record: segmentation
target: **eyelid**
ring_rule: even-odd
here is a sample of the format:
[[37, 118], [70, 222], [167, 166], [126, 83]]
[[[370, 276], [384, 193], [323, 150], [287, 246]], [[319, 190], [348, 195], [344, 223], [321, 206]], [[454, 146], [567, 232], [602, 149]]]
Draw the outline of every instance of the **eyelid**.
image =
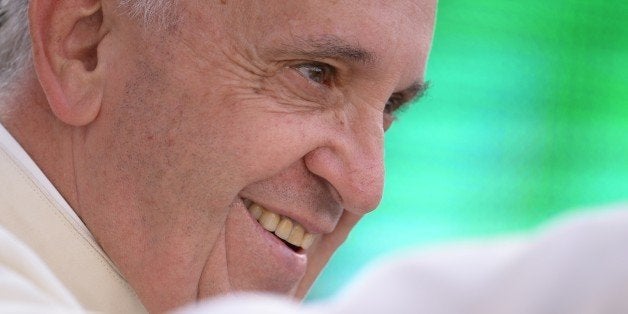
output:
[[308, 102], [317, 104], [319, 106], [329, 107], [337, 104], [339, 100], [340, 95], [337, 88], [335, 88], [335, 82], [332, 82], [331, 86], [318, 83], [306, 77], [295, 68], [306, 65], [310, 65], [319, 62], [311, 61], [293, 61], [283, 67], [285, 73], [279, 76], [293, 94]]
[[393, 93], [390, 97], [389, 100], [393, 99], [396, 103], [390, 113], [393, 114], [398, 111], [407, 108], [409, 104], [415, 103], [420, 100], [426, 91], [429, 86], [429, 81], [424, 83], [417, 83], [410, 87], [402, 91]]
[[329, 77], [327, 80], [327, 83], [323, 83], [317, 82], [309, 78], [300, 71], [296, 70], [299, 74], [310, 82], [316, 84], [330, 87], [334, 84], [337, 76], [337, 69], [333, 66], [329, 64], [323, 62], [317, 61], [306, 61], [290, 66], [290, 68], [296, 69], [300, 67], [316, 67], [324, 69]]
[[[394, 94], [390, 96], [386, 104], [384, 111], [389, 114], [393, 114], [399, 110], [400, 109], [406, 106], [409, 101], [400, 93], [394, 93]], [[392, 102], [390, 101], [394, 102], [392, 104], [392, 108], [388, 107], [388, 102]]]

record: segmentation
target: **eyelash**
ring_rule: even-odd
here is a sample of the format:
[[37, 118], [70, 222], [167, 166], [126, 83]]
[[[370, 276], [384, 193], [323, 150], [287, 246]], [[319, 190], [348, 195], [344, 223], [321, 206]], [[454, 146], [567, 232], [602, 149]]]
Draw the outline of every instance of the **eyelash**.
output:
[[404, 100], [402, 95], [397, 94], [393, 94], [388, 100], [385, 106], [384, 111], [385, 114], [394, 115], [394, 113], [404, 106], [406, 102]]

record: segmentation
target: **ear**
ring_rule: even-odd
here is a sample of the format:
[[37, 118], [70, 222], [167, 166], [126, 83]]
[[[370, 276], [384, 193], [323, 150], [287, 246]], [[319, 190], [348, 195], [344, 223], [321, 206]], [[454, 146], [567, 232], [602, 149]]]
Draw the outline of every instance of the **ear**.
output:
[[29, 22], [33, 46], [34, 66], [39, 80], [52, 111], [57, 118], [70, 125], [81, 126], [91, 123], [96, 117], [100, 111], [104, 85], [103, 67], [99, 64], [98, 49], [104, 35], [102, 24], [103, 18], [100, 0], [31, 0], [29, 6]]

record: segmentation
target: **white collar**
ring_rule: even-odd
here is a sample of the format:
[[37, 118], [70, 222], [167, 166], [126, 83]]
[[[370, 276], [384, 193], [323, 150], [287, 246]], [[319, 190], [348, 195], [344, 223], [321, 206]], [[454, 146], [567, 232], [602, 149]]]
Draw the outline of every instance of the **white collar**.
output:
[[58, 204], [60, 211], [65, 217], [82, 236], [98, 248], [98, 246], [92, 234], [63, 197], [22, 147], [0, 123], [0, 146], [4, 151], [8, 153], [15, 163], [22, 167], [24, 171], [32, 177], [33, 181], [40, 189], [44, 193], [48, 194], [49, 198]]

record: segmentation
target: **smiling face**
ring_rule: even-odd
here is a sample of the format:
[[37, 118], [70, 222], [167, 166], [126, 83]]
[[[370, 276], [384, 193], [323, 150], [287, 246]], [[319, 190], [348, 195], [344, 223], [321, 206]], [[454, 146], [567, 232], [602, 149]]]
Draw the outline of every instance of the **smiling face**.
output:
[[[161, 310], [214, 294], [237, 290], [261, 290], [293, 294], [308, 284], [301, 280], [309, 272], [317, 273], [329, 254], [337, 247], [352, 225], [345, 216], [359, 217], [376, 207], [381, 197], [383, 181], [383, 132], [390, 120], [389, 110], [412, 97], [421, 82], [432, 34], [434, 1], [314, 1], [178, 1], [180, 22], [163, 32], [143, 31], [141, 26], [118, 15], [98, 55], [108, 70], [108, 82], [99, 116], [91, 125], [77, 154], [78, 203], [73, 206], [150, 310]], [[115, 8], [104, 6], [105, 21]]]

